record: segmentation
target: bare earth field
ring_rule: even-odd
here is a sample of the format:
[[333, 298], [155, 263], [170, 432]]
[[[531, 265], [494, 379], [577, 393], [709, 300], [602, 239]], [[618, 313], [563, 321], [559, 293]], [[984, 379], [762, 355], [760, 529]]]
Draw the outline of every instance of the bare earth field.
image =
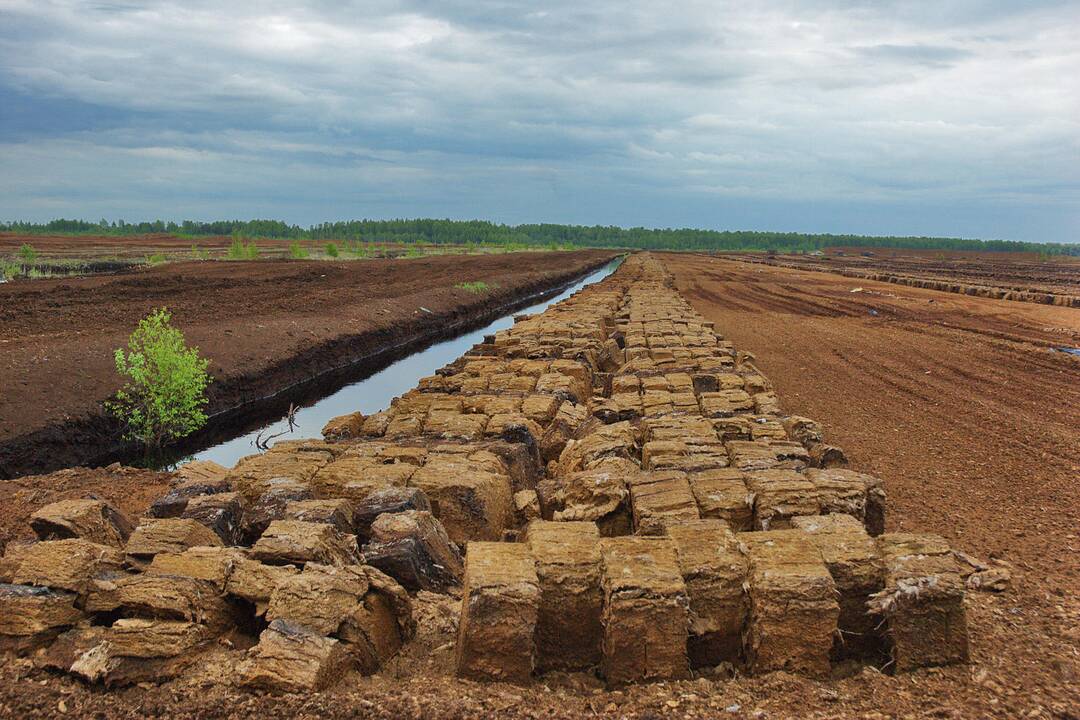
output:
[[[812, 680], [781, 672], [750, 678], [703, 678], [610, 690], [580, 676], [550, 676], [530, 687], [476, 683], [453, 678], [453, 643], [459, 599], [421, 596], [414, 601], [420, 632], [399, 656], [372, 677], [354, 678], [320, 694], [271, 696], [224, 688], [212, 681], [217, 670], [211, 657], [200, 675], [176, 681], [107, 691], [35, 669], [27, 659], [0, 662], [0, 717], [201, 718], [603, 717], [610, 718], [1080, 718], [1080, 487], [1080, 360], [1049, 348], [1080, 344], [1080, 310], [985, 299], [693, 255], [660, 255], [689, 302], [742, 350], [753, 352], [789, 412], [813, 417], [825, 426], [828, 442], [844, 447], [853, 468], [882, 476], [889, 496], [888, 530], [928, 531], [945, 535], [953, 546], [983, 559], [1000, 558], [1015, 567], [1011, 588], [1002, 594], [971, 592], [966, 596], [972, 660], [969, 665], [927, 669], [890, 676], [866, 667], [853, 676]], [[59, 487], [29, 476], [1, 486], [0, 540], [29, 537], [28, 514], [51, 500], [96, 492], [136, 517], [165, 486], [165, 475], [116, 468], [66, 473]]]
[[[225, 257], [232, 242], [231, 236], [202, 236], [186, 238], [164, 233], [124, 236], [96, 235], [30, 235], [0, 231], [0, 256], [13, 256], [23, 244], [31, 245], [42, 260], [58, 260], [119, 261], [118, 268], [127, 263], [144, 261], [149, 255], [162, 254], [171, 259], [193, 258], [191, 253], [193, 246], [215, 258]], [[292, 240], [279, 238], [252, 238], [244, 241], [256, 243], [261, 258], [288, 258]], [[406, 248], [400, 245], [379, 244], [370, 246], [376, 256], [396, 256], [405, 254]], [[302, 240], [300, 246], [313, 253], [319, 253], [330, 240]], [[438, 252], [437, 246], [420, 245], [427, 252]], [[339, 240], [335, 243], [344, 251], [344, 242]], [[460, 248], [451, 247], [446, 250], [460, 252]]]
[[952, 670], [918, 680], [923, 702], [935, 697], [946, 707], [974, 718], [994, 704], [1016, 702], [1012, 717], [1057, 700], [1078, 713], [1080, 672], [1080, 560], [1080, 360], [1047, 347], [1080, 345], [1080, 312], [1074, 309], [992, 300], [689, 255], [665, 255], [664, 259], [688, 301], [739, 347], [754, 352], [763, 371], [773, 380], [787, 411], [816, 418], [829, 430], [828, 441], [845, 448], [854, 467], [884, 477], [889, 498], [889, 530], [941, 532], [956, 546], [981, 557], [998, 557], [1013, 563], [1019, 571], [1011, 592], [999, 597], [971, 596], [974, 663], [969, 673]]
[[[124, 345], [138, 321], [156, 307], [168, 306], [174, 322], [211, 362], [210, 412], [234, 407], [424, 333], [436, 331], [572, 278], [614, 256], [610, 251], [564, 252], [414, 258], [409, 260], [208, 262], [168, 263], [120, 275], [16, 281], [0, 285], [0, 371], [6, 383], [0, 398], [0, 478], [85, 463], [116, 442], [116, 430], [103, 414], [102, 403], [121, 383], [113, 364], [113, 350]], [[480, 295], [454, 286], [460, 282], [485, 282], [493, 289]]]
[[[224, 254], [231, 242], [231, 236], [210, 236], [193, 240], [182, 238], [166, 233], [130, 236], [58, 235], [30, 235], [10, 233], [0, 233], [0, 254], [14, 254], [23, 243], [31, 245], [42, 258], [85, 258], [92, 259], [111, 258], [140, 260], [153, 253], [169, 254], [190, 252], [192, 246], [196, 245], [217, 254]], [[260, 249], [272, 254], [284, 254], [288, 250], [289, 240], [263, 240], [258, 242]]]
[[781, 255], [770, 257], [743, 255], [736, 258], [760, 260], [782, 266], [845, 273], [871, 273], [984, 287], [990, 287], [1020, 292], [1075, 296], [1080, 295], [1080, 258], [1068, 256], [1040, 257], [1033, 253], [949, 251], [875, 248], [828, 248], [822, 256], [804, 255]]

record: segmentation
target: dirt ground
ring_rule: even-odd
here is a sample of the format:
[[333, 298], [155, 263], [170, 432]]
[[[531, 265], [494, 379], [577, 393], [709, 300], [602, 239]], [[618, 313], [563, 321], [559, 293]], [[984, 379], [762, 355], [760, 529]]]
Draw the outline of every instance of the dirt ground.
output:
[[[213, 258], [224, 257], [233, 240], [229, 235], [188, 237], [181, 237], [168, 233], [156, 233], [126, 236], [96, 235], [31, 235], [9, 232], [0, 232], [0, 256], [14, 256], [23, 244], [29, 244], [38, 254], [40, 260], [121, 260], [114, 269], [119, 269], [131, 262], [144, 262], [149, 255], [162, 254], [171, 260], [195, 259], [192, 254], [193, 247]], [[292, 240], [281, 238], [251, 238], [244, 241], [256, 243], [261, 259], [289, 257]], [[374, 256], [397, 256], [406, 254], [407, 246], [390, 243], [364, 243]], [[313, 256], [323, 254], [328, 240], [301, 240], [300, 245]], [[460, 253], [462, 248], [451, 246], [416, 245], [426, 253]], [[345, 252], [345, 241], [337, 240], [339, 251]]]
[[11, 542], [35, 539], [29, 525], [29, 518], [37, 509], [54, 502], [91, 496], [105, 500], [129, 517], [139, 517], [145, 514], [151, 502], [169, 491], [170, 474], [116, 465], [105, 468], [70, 468], [45, 476], [25, 476], [0, 483], [0, 548]]
[[[571, 252], [429, 257], [403, 260], [210, 262], [169, 263], [121, 275], [21, 281], [0, 284], [0, 373], [5, 380], [0, 399], [0, 478], [85, 463], [116, 442], [117, 430], [104, 416], [101, 403], [121, 384], [113, 363], [113, 350], [123, 346], [139, 320], [156, 307], [168, 306], [174, 322], [211, 362], [210, 412], [217, 412], [263, 396], [419, 334], [436, 331], [575, 276], [613, 256], [604, 250]], [[485, 281], [493, 289], [479, 294], [455, 287], [459, 282]]]
[[[867, 668], [852, 676], [816, 681], [781, 673], [752, 678], [704, 678], [608, 691], [581, 676], [551, 677], [529, 687], [474, 683], [451, 678], [456, 599], [418, 598], [420, 637], [373, 678], [350, 677], [330, 691], [308, 695], [267, 696], [226, 689], [210, 680], [221, 668], [210, 657], [200, 678], [108, 692], [37, 670], [26, 660], [0, 663], [0, 717], [188, 718], [583, 718], [1080, 718], [1080, 484], [1080, 360], [1048, 349], [1080, 338], [1080, 311], [974, 298], [813, 273], [750, 265], [693, 255], [663, 255], [687, 299], [741, 349], [755, 353], [787, 410], [822, 421], [829, 441], [845, 448], [854, 468], [882, 475], [889, 495], [889, 529], [939, 532], [976, 557], [1005, 559], [1016, 568], [1011, 589], [1001, 594], [973, 592], [968, 595], [972, 664], [889, 676]], [[81, 492], [95, 484], [154, 487], [155, 478], [124, 478], [107, 474], [70, 483]], [[29, 512], [31, 503], [0, 494], [4, 531], [19, 534], [15, 514]], [[17, 492], [32, 493], [39, 484], [27, 477]], [[53, 496], [40, 488], [42, 504]]]
[[[34, 235], [6, 232], [0, 234], [0, 255], [14, 255], [23, 244], [29, 244], [43, 259], [103, 259], [108, 258], [141, 260], [154, 253], [163, 253], [167, 255], [190, 253], [192, 245], [215, 254], [224, 254], [233, 239], [228, 236], [208, 236], [193, 240], [166, 233], [161, 233], [127, 236], [89, 235]], [[289, 241], [275, 239], [257, 241], [261, 251], [270, 255], [287, 253]]]
[[1055, 700], [1080, 713], [1080, 453], [1080, 359], [1047, 348], [1080, 345], [1080, 311], [979, 298], [695, 256], [664, 255], [679, 290], [739, 348], [753, 352], [788, 411], [818, 419], [828, 430], [827, 441], [845, 448], [855, 467], [884, 477], [889, 498], [889, 530], [936, 531], [975, 556], [1003, 558], [1018, 568], [1012, 591], [999, 597], [974, 596], [971, 619], [974, 659], [970, 676], [949, 672], [921, 679], [921, 695], [941, 697], [945, 707], [976, 717], [989, 699], [1018, 698], [1017, 712], [1048, 706]]
[[840, 248], [827, 248], [822, 256], [804, 255], [778, 255], [768, 261], [783, 265], [833, 271], [860, 271], [939, 280], [974, 285], [984, 285], [1014, 290], [1071, 295], [1080, 295], [1080, 257], [1066, 256], [1040, 257], [1034, 253], [950, 251], [844, 247]]

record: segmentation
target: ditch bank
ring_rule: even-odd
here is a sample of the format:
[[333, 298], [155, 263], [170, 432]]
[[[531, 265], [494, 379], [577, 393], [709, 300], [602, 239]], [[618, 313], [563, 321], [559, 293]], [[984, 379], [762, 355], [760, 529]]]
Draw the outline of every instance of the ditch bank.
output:
[[[125, 276], [34, 281], [0, 288], [0, 344], [4, 349], [3, 373], [14, 380], [0, 402], [0, 480], [72, 466], [136, 461], [139, 448], [122, 440], [119, 425], [105, 414], [101, 403], [119, 386], [111, 356], [140, 318], [155, 307], [168, 306], [190, 342], [211, 359], [210, 423], [176, 450], [186, 455], [280, 416], [293, 403], [307, 403], [432, 343], [453, 336], [556, 292], [614, 259], [616, 252], [582, 251], [345, 262], [176, 263]], [[458, 287], [462, 283], [484, 281], [490, 289], [477, 294]]]

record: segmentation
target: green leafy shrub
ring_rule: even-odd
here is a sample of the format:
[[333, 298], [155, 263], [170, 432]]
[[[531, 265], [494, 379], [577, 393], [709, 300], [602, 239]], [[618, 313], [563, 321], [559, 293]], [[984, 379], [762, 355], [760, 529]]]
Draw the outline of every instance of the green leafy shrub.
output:
[[245, 243], [243, 236], [234, 232], [233, 238], [227, 253], [227, 258], [231, 260], [253, 260], [258, 258], [259, 254], [258, 248], [254, 242], [249, 243]]
[[209, 250], [203, 249], [196, 245], [192, 245], [191, 250], [191, 254], [194, 260], [210, 260], [210, 254]]
[[122, 348], [115, 350], [115, 363], [118, 373], [127, 379], [126, 383], [106, 405], [108, 411], [126, 424], [125, 438], [140, 441], [149, 448], [159, 448], [169, 442], [186, 436], [202, 427], [207, 419], [205, 408], [207, 404], [206, 389], [211, 380], [207, 373], [209, 361], [200, 356], [198, 348], [188, 348], [182, 332], [170, 325], [171, 315], [166, 308], [161, 308], [143, 319], [129, 338], [127, 352]]
[[298, 240], [294, 240], [289, 247], [289, 254], [292, 259], [306, 259], [309, 255], [308, 250], [302, 246]]
[[21, 261], [25, 265], [31, 265], [37, 260], [37, 251], [30, 245], [25, 243], [20, 246], [18, 251], [18, 255]]
[[339, 249], [336, 243], [331, 242], [326, 244], [325, 249], [326, 253], [329, 257], [336, 258], [339, 256]]
[[167, 261], [167, 256], [163, 253], [158, 252], [147, 256], [147, 264], [154, 265], [161, 264]]
[[234, 236], [227, 252], [227, 258], [231, 260], [240, 260], [244, 259], [246, 252], [246, 247], [242, 238]]

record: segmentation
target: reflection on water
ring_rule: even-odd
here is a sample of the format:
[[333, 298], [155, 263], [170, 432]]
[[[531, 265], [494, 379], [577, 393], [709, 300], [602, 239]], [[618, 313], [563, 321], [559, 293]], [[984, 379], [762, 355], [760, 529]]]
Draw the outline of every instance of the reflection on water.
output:
[[506, 314], [482, 328], [470, 331], [452, 339], [439, 342], [402, 359], [309, 405], [296, 410], [294, 418], [295, 432], [288, 433], [288, 423], [283, 419], [266, 425], [187, 457], [184, 461], [196, 459], [214, 461], [231, 468], [241, 457], [257, 452], [254, 439], [282, 433], [277, 440], [321, 438], [321, 428], [333, 417], [359, 411], [367, 415], [387, 408], [393, 398], [415, 387], [418, 380], [461, 356], [485, 336], [510, 327], [516, 314], [539, 312], [588, 285], [603, 279], [613, 272], [622, 260], [618, 259], [572, 285], [558, 295], [529, 307]]

